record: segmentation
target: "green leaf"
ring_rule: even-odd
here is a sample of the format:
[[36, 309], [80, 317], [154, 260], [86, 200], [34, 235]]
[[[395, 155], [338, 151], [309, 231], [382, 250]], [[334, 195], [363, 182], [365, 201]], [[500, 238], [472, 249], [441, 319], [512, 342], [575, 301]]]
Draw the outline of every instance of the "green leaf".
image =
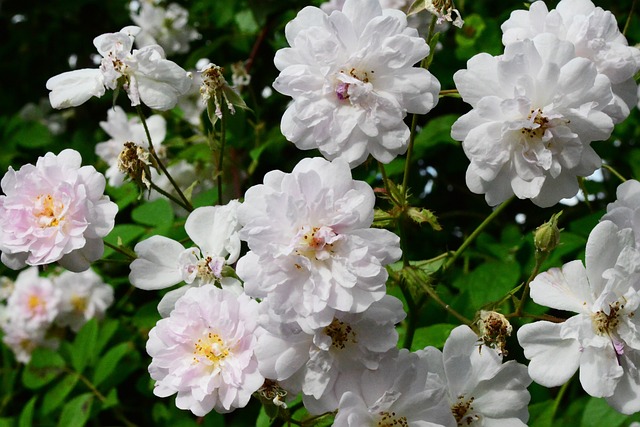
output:
[[515, 263], [495, 262], [487, 262], [480, 265], [469, 274], [464, 276], [453, 284], [464, 292], [468, 292], [473, 309], [478, 309], [487, 303], [499, 300], [514, 288], [519, 285], [520, 273], [520, 269], [519, 264]]
[[99, 327], [99, 331], [98, 338], [96, 343], [95, 352], [97, 355], [101, 354], [103, 349], [118, 329], [120, 325], [119, 321], [115, 319], [104, 319]]
[[47, 391], [43, 399], [41, 411], [42, 411], [43, 415], [47, 415], [64, 403], [67, 397], [74, 388], [78, 381], [78, 375], [74, 374], [67, 374], [57, 384]]
[[166, 199], [158, 199], [151, 202], [144, 203], [133, 210], [131, 215], [133, 220], [138, 223], [141, 224], [154, 227], [169, 227], [173, 224], [174, 216], [172, 207]]
[[37, 398], [37, 396], [33, 396], [29, 401], [23, 408], [20, 415], [18, 422], [18, 427], [33, 427], [33, 417], [34, 409]]
[[429, 326], [417, 328], [414, 337], [411, 348], [411, 351], [421, 350], [428, 346], [433, 346], [442, 349], [446, 340], [449, 337], [450, 333], [457, 325], [451, 324], [437, 324]]
[[126, 342], [118, 345], [110, 349], [97, 363], [93, 379], [93, 384], [97, 387], [106, 379], [110, 376], [117, 367], [122, 358], [129, 352], [133, 350], [133, 347], [130, 343]]
[[39, 389], [52, 381], [63, 372], [65, 365], [64, 359], [57, 353], [51, 350], [43, 348], [37, 348], [32, 354], [31, 360], [24, 370], [22, 377], [22, 381], [25, 386], [30, 389]]
[[605, 400], [600, 398], [591, 398], [586, 406], [582, 419], [581, 427], [601, 427], [599, 426], [616, 427], [621, 426], [628, 417], [618, 412], [609, 406]]
[[554, 414], [554, 409], [555, 403], [552, 399], [547, 401], [543, 402], [532, 405], [531, 404], [529, 408], [530, 414], [529, 427], [552, 427], [552, 423]]
[[71, 362], [72, 366], [78, 373], [82, 373], [84, 369], [92, 364], [96, 356], [95, 349], [98, 336], [98, 332], [97, 319], [94, 318], [87, 322], [79, 331], [73, 343], [71, 350]]
[[451, 128], [453, 124], [459, 116], [457, 115], [451, 114], [437, 117], [429, 121], [416, 136], [414, 146], [415, 159], [419, 159], [424, 157], [427, 150], [438, 145], [459, 145], [459, 143], [451, 138]]
[[58, 423], [58, 427], [80, 427], [84, 426], [89, 417], [93, 400], [93, 396], [90, 392], [76, 397], [67, 403], [64, 407]]
[[[116, 225], [109, 235], [105, 236], [105, 241], [115, 246], [119, 246], [119, 242], [123, 246], [127, 245], [145, 233], [146, 229], [140, 225], [128, 224], [123, 224], [119, 225]], [[108, 247], [106, 247], [102, 258], [107, 258], [115, 252], [114, 250]]]
[[53, 139], [51, 134], [47, 127], [41, 123], [29, 121], [22, 126], [11, 136], [11, 139], [15, 140], [18, 145], [28, 148], [35, 148], [48, 146], [52, 143]]
[[426, 222], [435, 230], [438, 231], [442, 230], [437, 218], [433, 212], [429, 210], [422, 208], [410, 207], [407, 212], [409, 217], [415, 222], [419, 224]]

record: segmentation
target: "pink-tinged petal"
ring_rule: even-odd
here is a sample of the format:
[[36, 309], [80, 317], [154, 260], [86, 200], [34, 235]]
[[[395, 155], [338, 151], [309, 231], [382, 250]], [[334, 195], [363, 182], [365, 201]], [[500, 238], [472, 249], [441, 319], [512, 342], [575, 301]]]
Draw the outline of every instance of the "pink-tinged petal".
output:
[[185, 249], [180, 243], [163, 236], [153, 236], [148, 239], [142, 241], [137, 244], [134, 249], [139, 257], [130, 264], [131, 271], [129, 275], [129, 279], [134, 286], [146, 290], [153, 290], [162, 289], [176, 284], [182, 281], [182, 277], [180, 272], [178, 259], [180, 255]]
[[597, 296], [590, 292], [589, 282], [587, 275], [586, 270], [581, 261], [576, 260], [566, 264], [561, 268], [553, 268], [538, 275], [531, 283], [531, 297], [538, 304], [552, 308], [579, 313], [589, 313], [591, 307]]
[[519, 343], [523, 347], [525, 356], [530, 360], [529, 369], [529, 374], [534, 381], [546, 387], [553, 387], [561, 385], [568, 381], [580, 366], [581, 350], [579, 342], [574, 339], [560, 339], [560, 331], [563, 325], [544, 321], [538, 321], [521, 327], [517, 334]]
[[52, 107], [58, 109], [78, 106], [82, 104], [92, 97], [100, 97], [105, 94], [105, 90], [102, 75], [99, 69], [81, 69], [67, 72], [60, 74], [49, 79], [46, 84], [46, 88], [50, 90], [49, 98]]

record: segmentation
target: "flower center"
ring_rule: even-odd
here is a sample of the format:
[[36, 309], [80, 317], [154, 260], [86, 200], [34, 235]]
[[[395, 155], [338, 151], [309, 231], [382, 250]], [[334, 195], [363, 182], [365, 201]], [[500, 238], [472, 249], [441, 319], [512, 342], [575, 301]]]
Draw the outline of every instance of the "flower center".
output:
[[532, 109], [528, 115], [528, 119], [532, 125], [529, 127], [525, 127], [521, 129], [521, 133], [526, 137], [524, 138], [532, 139], [536, 138], [539, 139], [543, 137], [546, 130], [549, 124], [549, 121], [547, 117], [543, 116], [543, 113], [541, 109]]
[[87, 299], [83, 297], [77, 295], [73, 295], [70, 300], [71, 304], [76, 312], [82, 313], [86, 310], [87, 306]]
[[62, 213], [64, 209], [64, 205], [60, 202], [56, 202], [54, 198], [49, 194], [45, 195], [40, 195], [36, 197], [35, 204], [34, 215], [35, 215], [37, 224], [42, 228], [53, 227], [58, 226], [60, 222], [64, 220]]
[[479, 415], [473, 413], [474, 409], [472, 405], [474, 398], [473, 396], [466, 400], [464, 395], [459, 395], [456, 403], [451, 406], [451, 410], [453, 415], [457, 422], [457, 426], [467, 426], [472, 424], [480, 419]]
[[306, 257], [310, 259], [325, 260], [329, 258], [333, 252], [333, 244], [341, 238], [340, 236], [333, 231], [331, 227], [324, 226], [318, 227], [303, 226], [296, 235], [293, 240], [293, 245], [295, 253]]
[[341, 70], [336, 77], [337, 82], [335, 88], [335, 93], [338, 99], [342, 101], [349, 99], [352, 104], [357, 101], [365, 95], [372, 91], [372, 86], [370, 82], [370, 74], [375, 73], [372, 70], [368, 72], [355, 69], [354, 67], [349, 70]]
[[357, 343], [357, 337], [355, 332], [350, 325], [343, 322], [335, 318], [334, 319], [331, 324], [330, 324], [324, 328], [323, 332], [332, 339], [332, 346], [336, 349], [340, 350], [344, 349], [349, 342], [353, 343]]
[[33, 313], [40, 311], [45, 307], [45, 303], [44, 300], [37, 295], [30, 295], [27, 302], [28, 309]]
[[383, 411], [378, 413], [380, 417], [376, 427], [408, 427], [409, 425], [407, 418], [403, 416], [397, 415], [395, 412]]
[[608, 314], [603, 310], [598, 311], [592, 315], [592, 322], [595, 332], [599, 335], [610, 335], [616, 332], [619, 322], [618, 312], [625, 307], [618, 301], [609, 305], [609, 312]]
[[206, 256], [201, 258], [198, 248], [190, 248], [181, 253], [178, 260], [182, 277], [186, 284], [191, 284], [197, 277], [204, 283], [213, 283], [222, 277], [222, 270], [225, 263], [225, 259], [221, 257]]
[[221, 337], [217, 334], [209, 332], [204, 337], [199, 339], [195, 344], [193, 363], [203, 362], [213, 367], [217, 367], [231, 352]]

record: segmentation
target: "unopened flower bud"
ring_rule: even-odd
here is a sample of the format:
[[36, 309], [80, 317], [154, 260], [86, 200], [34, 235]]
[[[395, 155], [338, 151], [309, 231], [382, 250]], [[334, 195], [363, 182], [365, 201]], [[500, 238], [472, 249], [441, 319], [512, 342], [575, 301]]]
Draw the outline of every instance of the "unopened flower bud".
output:
[[537, 252], [542, 253], [549, 253], [558, 246], [560, 239], [560, 231], [562, 230], [557, 227], [558, 219], [562, 213], [561, 211], [551, 216], [550, 220], [537, 228], [534, 233], [534, 244]]
[[505, 356], [508, 354], [506, 347], [506, 339], [512, 334], [512, 327], [506, 317], [500, 313], [493, 311], [489, 311], [481, 310], [479, 314], [479, 319], [476, 324], [480, 333], [480, 339], [481, 345], [485, 345], [491, 348], [498, 350], [498, 354]]

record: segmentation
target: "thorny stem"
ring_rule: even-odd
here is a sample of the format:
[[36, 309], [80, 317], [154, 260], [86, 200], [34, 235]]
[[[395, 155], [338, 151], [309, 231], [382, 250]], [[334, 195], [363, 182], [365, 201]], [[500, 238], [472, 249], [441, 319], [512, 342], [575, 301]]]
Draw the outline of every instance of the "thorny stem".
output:
[[607, 164], [603, 164], [602, 167], [606, 169], [620, 180], [623, 182], [626, 182], [627, 180], [627, 179], [623, 177], [620, 173], [615, 170], [614, 168]]
[[629, 28], [634, 12], [637, 1], [638, 0], [633, 0], [630, 11], [629, 12], [622, 34], [626, 36], [628, 28]]
[[[416, 130], [418, 118], [418, 114], [413, 113], [412, 117], [409, 142], [406, 155], [404, 172], [402, 184], [402, 190], [405, 200], [407, 193], [410, 167], [412, 159], [412, 155], [416, 134]], [[427, 44], [430, 43], [434, 35], [435, 25], [437, 18], [433, 15], [429, 28], [428, 34], [426, 40]], [[429, 55], [421, 61], [421, 67], [427, 70], [431, 58], [434, 53], [432, 50]]]
[[[379, 161], [378, 162], [378, 166], [380, 173], [382, 177], [384, 187], [386, 191], [388, 197], [392, 198], [392, 193], [391, 193], [385, 168], [384, 169], [384, 164]], [[394, 203], [398, 202], [392, 199], [392, 200]]]
[[226, 140], [226, 134], [227, 106], [224, 97], [222, 97], [221, 104], [221, 108], [222, 116], [220, 120], [221, 126], [220, 146], [218, 159], [217, 172], [218, 203], [219, 205], [223, 205], [222, 192], [222, 185], [223, 163], [224, 151]]
[[466, 318], [466, 317], [459, 313], [448, 304], [443, 301], [432, 287], [427, 285], [423, 287], [424, 292], [428, 294], [434, 301], [443, 307], [446, 311], [465, 324], [470, 326], [474, 323], [471, 320]]
[[153, 145], [152, 140], [146, 121], [145, 117], [139, 104], [136, 109], [139, 116], [143, 125], [148, 142], [149, 146], [149, 152], [152, 156], [162, 171], [167, 177], [171, 184], [175, 189], [183, 203], [180, 204], [189, 212], [193, 211], [193, 207], [173, 178], [170, 174], [157, 154]]
[[131, 260], [135, 260], [137, 257], [132, 254], [129, 250], [124, 249], [105, 240], [104, 245], [125, 256]]
[[187, 205], [181, 200], [172, 195], [157, 185], [152, 181], [148, 181], [150, 182], [151, 189], [152, 188], [156, 191], [177, 204], [188, 212], [192, 211], [193, 209], [192, 205]]
[[512, 196], [497, 207], [493, 211], [465, 240], [443, 267], [445, 271], [451, 267], [459, 257], [475, 239], [486, 227], [489, 223], [504, 211], [505, 209], [516, 196]]
[[523, 309], [527, 298], [528, 298], [530, 285], [531, 281], [537, 276], [542, 265], [548, 256], [550, 252], [543, 252], [537, 251], [535, 259], [536, 261], [534, 268], [524, 285], [522, 296], [514, 313], [513, 312], [513, 316], [518, 317], [522, 316]]

